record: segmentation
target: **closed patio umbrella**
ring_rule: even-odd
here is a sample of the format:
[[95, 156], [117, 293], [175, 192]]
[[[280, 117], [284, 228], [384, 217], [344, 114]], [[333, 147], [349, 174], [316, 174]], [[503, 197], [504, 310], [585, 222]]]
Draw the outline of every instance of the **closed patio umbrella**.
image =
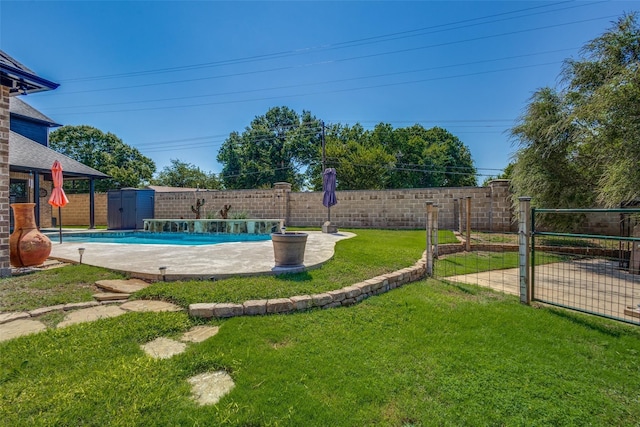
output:
[[65, 206], [69, 201], [62, 187], [63, 185], [63, 170], [62, 166], [58, 160], [55, 160], [51, 169], [54, 187], [50, 197], [48, 203], [54, 207], [58, 207], [59, 231], [59, 235], [60, 243], [62, 243], [62, 228], [61, 207]]
[[333, 168], [327, 168], [323, 173], [323, 205], [328, 208], [328, 221], [330, 221], [330, 210], [331, 206], [337, 204], [337, 200], [335, 191], [336, 189], [336, 170]]

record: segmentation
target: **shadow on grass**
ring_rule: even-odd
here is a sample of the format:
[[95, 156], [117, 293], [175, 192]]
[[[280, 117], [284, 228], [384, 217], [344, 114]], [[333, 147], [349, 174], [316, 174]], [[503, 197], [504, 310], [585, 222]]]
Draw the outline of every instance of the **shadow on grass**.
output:
[[548, 308], [548, 312], [556, 316], [591, 330], [613, 337], [618, 338], [624, 335], [640, 338], [640, 330], [635, 330], [626, 324], [604, 323], [598, 318], [590, 316], [586, 314], [569, 311], [565, 309], [557, 308]]
[[312, 280], [313, 278], [306, 270], [305, 272], [295, 273], [280, 274], [275, 276], [276, 280], [290, 282], [303, 282]]
[[454, 282], [450, 282], [445, 280], [444, 281], [454, 288], [457, 288], [460, 292], [471, 295], [476, 295], [479, 293], [479, 289], [470, 286], [466, 286], [463, 284]]

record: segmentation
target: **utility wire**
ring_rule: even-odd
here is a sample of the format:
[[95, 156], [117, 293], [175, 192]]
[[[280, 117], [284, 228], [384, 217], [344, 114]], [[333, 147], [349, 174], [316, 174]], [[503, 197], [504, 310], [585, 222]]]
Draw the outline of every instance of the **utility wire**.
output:
[[[579, 3], [572, 6], [507, 18], [455, 27], [450, 29], [446, 27], [494, 18], [548, 7], [553, 7], [573, 2], [565, 1], [546, 5], [534, 6], [513, 11], [505, 12], [479, 17], [410, 30], [357, 39], [330, 44], [278, 52], [205, 63], [132, 72], [88, 77], [84, 77], [62, 80], [62, 83], [87, 81], [142, 76], [146, 75], [180, 71], [258, 61], [269, 59], [278, 59], [288, 56], [306, 54], [320, 50], [325, 51], [335, 49], [339, 49], [367, 44], [384, 42], [401, 38], [414, 37], [435, 32], [449, 31], [454, 30], [504, 21], [576, 8], [590, 6], [604, 2]], [[435, 30], [439, 30], [425, 33], [425, 31]]]
[[130, 101], [99, 104], [74, 105], [61, 107], [53, 107], [48, 110], [55, 112], [60, 110], [78, 108], [91, 108], [109, 106], [139, 104], [155, 102], [161, 102], [212, 97], [226, 96], [260, 92], [295, 88], [319, 85], [339, 83], [408, 74], [451, 68], [489, 63], [535, 56], [570, 51], [576, 48], [568, 48], [549, 51], [519, 55], [454, 64], [403, 71], [339, 79], [308, 83], [304, 83], [274, 87], [225, 92], [197, 95], [186, 97], [185, 96], [136, 101]]
[[[452, 41], [438, 43], [415, 47], [375, 53], [325, 61], [311, 65], [328, 64], [339, 63], [388, 55], [402, 53], [406, 53], [438, 47], [450, 46], [451, 45], [490, 39], [553, 28], [564, 27], [570, 25], [583, 23], [597, 20], [615, 18], [616, 14], [607, 16], [562, 23], [507, 32]], [[160, 85], [182, 83], [224, 77], [233, 77], [237, 74], [228, 74], [224, 76], [217, 76], [166, 82], [152, 83], [147, 83], [139, 85], [134, 85], [122, 87], [115, 87], [69, 92], [62, 92], [57, 96], [100, 91], [110, 91]], [[271, 70], [281, 70], [286, 69], [297, 68], [300, 66], [291, 66], [289, 67], [280, 67]], [[250, 74], [257, 73], [253, 70]], [[247, 74], [245, 73], [239, 73], [237, 75]]]
[[150, 107], [134, 109], [107, 110], [101, 111], [72, 112], [60, 113], [59, 116], [72, 116], [86, 114], [101, 114], [124, 113], [147, 111], [169, 110], [186, 108], [190, 108], [219, 105], [228, 105], [260, 101], [268, 101], [302, 97], [305, 96], [322, 95], [380, 88], [421, 83], [482, 75], [500, 72], [561, 64], [557, 61], [539, 64], [513, 67], [463, 74], [444, 76], [422, 79], [400, 82], [341, 89], [329, 90], [268, 97], [252, 98], [228, 101], [222, 101], [203, 103]]

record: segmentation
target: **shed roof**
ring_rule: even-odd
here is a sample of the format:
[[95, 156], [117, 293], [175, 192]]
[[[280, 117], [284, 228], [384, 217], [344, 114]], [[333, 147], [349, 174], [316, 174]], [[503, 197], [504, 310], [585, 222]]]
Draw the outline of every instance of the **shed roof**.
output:
[[23, 117], [43, 124], [48, 127], [57, 127], [62, 125], [57, 123], [19, 98], [14, 96], [9, 98], [10, 114]]
[[62, 165], [64, 176], [79, 178], [95, 178], [100, 179], [109, 178], [109, 176], [101, 172], [27, 138], [15, 132], [11, 131], [9, 137], [9, 158], [10, 170], [15, 171], [26, 172], [31, 171], [45, 173], [50, 173], [54, 160], [59, 160]]

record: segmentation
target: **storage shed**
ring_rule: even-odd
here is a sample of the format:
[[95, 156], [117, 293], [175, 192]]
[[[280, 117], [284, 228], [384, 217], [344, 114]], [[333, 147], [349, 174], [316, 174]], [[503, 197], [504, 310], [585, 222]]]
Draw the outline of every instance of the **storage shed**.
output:
[[108, 229], [116, 230], [129, 229], [142, 229], [144, 226], [144, 219], [154, 219], [154, 205], [155, 191], [148, 189], [128, 189], [114, 190], [108, 191], [107, 219], [108, 223]]

